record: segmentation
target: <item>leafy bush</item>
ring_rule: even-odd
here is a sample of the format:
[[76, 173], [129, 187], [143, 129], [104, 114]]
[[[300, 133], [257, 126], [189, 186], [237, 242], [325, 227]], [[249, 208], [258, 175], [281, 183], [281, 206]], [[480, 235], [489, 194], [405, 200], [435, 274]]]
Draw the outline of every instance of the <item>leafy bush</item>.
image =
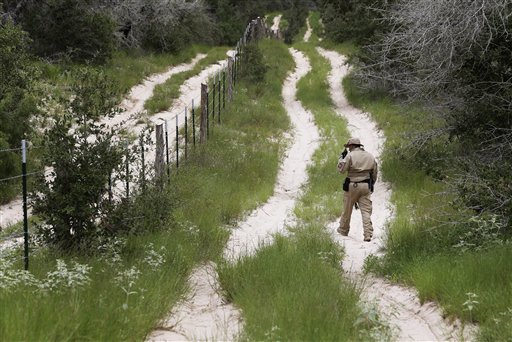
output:
[[453, 247], [460, 249], [464, 252], [468, 250], [480, 250], [493, 247], [497, 245], [501, 245], [505, 242], [501, 238], [504, 225], [500, 217], [493, 215], [488, 215], [480, 217], [476, 216], [470, 218], [465, 230], [461, 235], [458, 243]]
[[384, 21], [380, 20], [382, 17], [382, 10], [395, 1], [377, 0], [321, 0], [318, 1], [326, 36], [336, 42], [343, 42], [349, 40], [353, 40], [359, 43], [371, 41], [378, 32], [386, 30], [386, 25]]
[[[433, 146], [436, 139], [440, 137], [453, 151], [441, 170], [431, 170], [428, 162], [423, 165], [429, 173], [441, 178], [447, 176], [452, 177], [446, 185], [462, 199], [458, 203], [475, 211], [475, 213], [490, 212], [500, 215], [511, 225], [512, 204], [510, 200], [512, 193], [510, 172], [505, 172], [511, 167], [512, 149], [510, 142], [512, 135], [512, 124], [510, 112], [510, 99], [512, 95], [512, 70], [510, 66], [512, 18], [512, 6], [508, 0], [500, 0], [491, 2], [481, 1], [446, 0], [435, 2], [425, 0], [401, 1], [383, 15], [390, 28], [375, 44], [366, 46], [358, 74], [360, 85], [368, 89], [384, 89], [401, 102], [423, 105], [438, 118], [438, 123], [429, 129], [418, 125], [419, 136]], [[417, 144], [416, 151], [421, 150], [424, 144]]]
[[34, 40], [33, 48], [37, 55], [48, 57], [68, 56], [71, 60], [81, 62], [90, 61], [101, 64], [110, 58], [115, 48], [115, 24], [111, 17], [91, 9], [91, 0], [86, 1], [66, 0], [51, 0], [44, 2], [31, 2], [24, 11], [21, 17], [22, 24]]
[[263, 55], [257, 44], [258, 43], [251, 43], [246, 45], [242, 53], [243, 73], [244, 77], [251, 82], [256, 83], [263, 81], [268, 67], [264, 62]]
[[109, 217], [105, 217], [102, 223], [102, 227], [109, 233], [118, 235], [123, 233], [134, 234], [141, 234], [161, 230], [163, 226], [169, 228], [171, 224], [169, 219], [178, 202], [176, 195], [176, 191], [170, 187], [164, 187], [163, 189], [156, 185], [148, 183], [147, 187], [129, 200], [124, 200], [114, 209]]
[[107, 194], [108, 178], [122, 163], [122, 151], [116, 138], [116, 133], [113, 129], [109, 131], [95, 121], [102, 116], [115, 112], [112, 106], [116, 93], [102, 73], [89, 69], [82, 69], [77, 72], [76, 81], [72, 86], [73, 97], [66, 104], [65, 113], [57, 113], [54, 125], [46, 131], [45, 150], [43, 154], [43, 164], [52, 168], [50, 175], [43, 176], [33, 195], [34, 199], [34, 213], [40, 217], [43, 223], [39, 224], [38, 228], [44, 240], [53, 245], [66, 249], [86, 247], [89, 239], [98, 234], [98, 224], [112, 210]]
[[134, 48], [142, 47], [146, 49], [168, 52], [176, 52], [193, 43], [212, 43], [215, 30], [214, 24], [207, 12], [204, 3], [200, 1], [170, 0], [155, 0], [151, 1], [139, 0], [122, 1], [122, 5], [115, 0], [108, 5], [111, 13], [121, 30], [119, 37], [123, 45]]
[[249, 1], [227, 0], [206, 0], [211, 14], [216, 19], [218, 30], [217, 41], [222, 44], [232, 45], [236, 44], [247, 25], [250, 21], [263, 16], [267, 13], [284, 9], [284, 1], [280, 0], [276, 1]]
[[291, 5], [286, 10], [283, 15], [283, 22], [288, 25], [284, 28], [284, 39], [285, 43], [289, 44], [293, 44], [293, 39], [298, 33], [301, 28], [304, 27], [308, 13], [308, 9], [305, 0], [295, 0], [291, 2]]
[[[34, 95], [33, 84], [38, 74], [38, 70], [34, 67], [28, 52], [30, 40], [27, 34], [18, 26], [14, 25], [10, 20], [0, 25], [0, 150], [19, 147], [23, 138], [31, 131], [29, 119], [33, 115], [37, 114], [36, 99]], [[20, 175], [20, 158], [14, 152], [0, 152], [0, 179]], [[0, 203], [7, 201], [13, 197], [18, 184], [2, 182], [0, 188]]]

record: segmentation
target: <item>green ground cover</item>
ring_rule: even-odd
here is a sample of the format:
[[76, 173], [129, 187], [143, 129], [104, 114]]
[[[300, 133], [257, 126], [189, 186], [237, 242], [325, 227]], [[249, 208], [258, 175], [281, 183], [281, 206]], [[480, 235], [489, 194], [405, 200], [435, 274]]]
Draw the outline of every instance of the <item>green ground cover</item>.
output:
[[[229, 233], [226, 227], [271, 195], [277, 172], [279, 156], [284, 144], [281, 135], [289, 127], [289, 121], [282, 108], [279, 89], [289, 64], [268, 51], [279, 50], [277, 42], [264, 42], [269, 67], [265, 86], [239, 83], [234, 100], [225, 111], [223, 125], [214, 127], [214, 133], [207, 145], [199, 147], [182, 163], [178, 172], [172, 170], [171, 185], [167, 192], [154, 194], [158, 198], [169, 197], [172, 209], [165, 220], [139, 230], [148, 232], [137, 236], [129, 235], [113, 241], [98, 242], [98, 253], [79, 254], [75, 253], [64, 254], [44, 249], [31, 251], [30, 274], [22, 272], [21, 250], [12, 255], [2, 257], [0, 271], [0, 340], [142, 340], [169, 311], [172, 306], [186, 290], [186, 279], [191, 270], [199, 261], [218, 258]], [[150, 203], [144, 202], [140, 211], [144, 213]], [[140, 217], [124, 217], [128, 220], [144, 219]], [[146, 222], [155, 222], [150, 217]]]

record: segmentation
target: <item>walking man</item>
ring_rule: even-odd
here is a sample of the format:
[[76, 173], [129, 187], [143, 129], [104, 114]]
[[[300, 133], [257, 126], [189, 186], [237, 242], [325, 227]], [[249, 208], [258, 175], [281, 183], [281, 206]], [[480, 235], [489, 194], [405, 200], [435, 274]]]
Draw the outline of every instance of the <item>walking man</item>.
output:
[[373, 235], [373, 228], [371, 219], [372, 209], [371, 193], [373, 192], [373, 186], [377, 178], [378, 172], [378, 167], [374, 156], [368, 152], [364, 150], [359, 138], [350, 138], [345, 145], [345, 149], [340, 157], [337, 167], [340, 173], [348, 172], [343, 187], [344, 191], [344, 201], [343, 210], [340, 221], [340, 225], [337, 231], [343, 236], [347, 236], [349, 232], [351, 216], [354, 206], [361, 210], [364, 234], [364, 241], [369, 242]]

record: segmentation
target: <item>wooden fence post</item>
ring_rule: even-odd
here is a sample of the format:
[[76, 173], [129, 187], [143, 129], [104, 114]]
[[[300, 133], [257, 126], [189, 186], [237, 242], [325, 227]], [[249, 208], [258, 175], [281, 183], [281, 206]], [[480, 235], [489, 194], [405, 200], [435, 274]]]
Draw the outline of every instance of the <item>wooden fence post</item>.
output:
[[206, 142], [207, 126], [207, 118], [208, 114], [207, 110], [208, 92], [208, 88], [206, 84], [201, 84], [201, 104], [200, 125], [200, 133], [199, 142], [202, 144]]
[[165, 149], [163, 124], [158, 124], [155, 129], [156, 137], [156, 145], [155, 168], [155, 172], [156, 182], [159, 187], [163, 187], [164, 182], [163, 182], [165, 175], [165, 164], [164, 159], [165, 155], [164, 153]]
[[228, 75], [227, 79], [228, 83], [227, 89], [228, 97], [228, 101], [231, 102], [233, 98], [233, 92], [234, 72], [234, 59], [231, 57], [229, 57], [228, 62], [228, 67], [227, 69]]
[[221, 74], [219, 71], [218, 78], [218, 122], [220, 125], [221, 121], [221, 110], [222, 96], [221, 79]]

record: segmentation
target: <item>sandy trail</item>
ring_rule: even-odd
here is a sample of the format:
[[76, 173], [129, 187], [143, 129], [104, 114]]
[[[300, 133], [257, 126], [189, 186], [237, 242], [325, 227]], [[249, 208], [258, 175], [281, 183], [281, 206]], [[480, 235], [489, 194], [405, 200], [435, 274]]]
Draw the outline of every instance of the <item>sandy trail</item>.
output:
[[0, 228], [4, 228], [23, 220], [23, 201], [18, 198], [4, 205], [0, 205]]
[[[362, 296], [368, 302], [377, 304], [378, 309], [389, 323], [398, 341], [435, 341], [458, 340], [463, 336], [467, 339], [471, 339], [471, 328], [461, 332], [460, 323], [456, 322], [452, 324], [443, 319], [442, 312], [435, 303], [429, 302], [421, 305], [417, 293], [414, 289], [392, 284], [382, 279], [363, 275], [363, 264], [366, 257], [371, 254], [378, 254], [384, 247], [385, 228], [386, 222], [392, 219], [392, 205], [390, 201], [391, 194], [390, 185], [380, 180], [376, 183], [374, 194], [372, 195], [373, 207], [372, 219], [374, 227], [374, 239], [369, 243], [362, 242], [363, 234], [361, 216], [357, 210], [353, 212], [349, 237], [343, 237], [335, 232], [339, 222], [329, 224], [329, 229], [332, 233], [334, 239], [344, 246], [346, 254], [343, 264], [343, 268], [350, 278], [364, 285]], [[345, 97], [341, 81], [348, 73], [348, 68], [345, 64], [345, 57], [335, 52], [317, 48], [320, 54], [330, 62], [332, 70], [329, 76], [330, 92], [338, 114], [346, 119], [351, 136], [359, 137], [364, 145], [366, 150], [374, 154], [379, 161], [382, 152], [385, 138], [382, 133], [368, 115], [350, 105]]]
[[[289, 49], [296, 62], [296, 70], [286, 78], [282, 92], [285, 107], [294, 127], [292, 144], [287, 151], [279, 172], [274, 194], [265, 204], [257, 209], [233, 231], [224, 251], [227, 260], [234, 261], [244, 255], [252, 255], [261, 245], [273, 242], [272, 234], [285, 232], [286, 223], [294, 220], [292, 211], [296, 200], [300, 194], [301, 188], [307, 180], [307, 167], [318, 144], [319, 134], [311, 113], [305, 110], [296, 98], [297, 83], [310, 69], [309, 62], [301, 52]], [[218, 282], [214, 263], [209, 263], [196, 268], [190, 279], [191, 296], [175, 307], [168, 318], [149, 336], [147, 340], [234, 340], [239, 334], [243, 326], [241, 314], [234, 306], [222, 302], [217, 293]]]
[[310, 39], [312, 34], [312, 26], [311, 28], [310, 23], [309, 18], [306, 19], [307, 29], [303, 38], [304, 42], [309, 42]]
[[150, 99], [156, 86], [164, 83], [174, 75], [183, 72], [190, 70], [201, 60], [208, 56], [204, 54], [199, 54], [189, 63], [185, 63], [169, 68], [166, 72], [159, 74], [151, 75], [140, 84], [133, 87], [130, 91], [128, 96], [122, 101], [120, 106], [124, 111], [113, 118], [103, 121], [111, 126], [123, 122], [128, 126], [136, 126], [135, 122], [138, 118], [134, 117], [139, 113], [144, 111], [144, 105], [147, 100]]
[[273, 18], [273, 25], [271, 27], [271, 31], [275, 33], [277, 33], [279, 29], [280, 23], [282, 16], [282, 14], [279, 14]]

